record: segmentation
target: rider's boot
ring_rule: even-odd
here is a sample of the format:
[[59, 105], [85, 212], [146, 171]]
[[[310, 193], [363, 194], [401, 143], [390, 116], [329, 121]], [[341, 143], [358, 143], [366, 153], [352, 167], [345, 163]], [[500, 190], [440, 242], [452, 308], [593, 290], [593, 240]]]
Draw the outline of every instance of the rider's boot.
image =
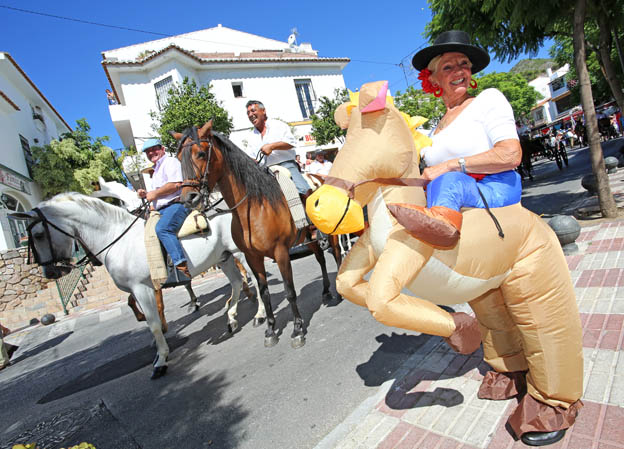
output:
[[434, 206], [430, 208], [409, 204], [395, 203], [393, 204], [388, 204], [388, 208], [393, 215], [401, 225], [405, 227], [408, 233], [420, 240], [439, 249], [451, 249], [456, 245], [459, 239], [463, 215], [459, 212], [444, 206]]

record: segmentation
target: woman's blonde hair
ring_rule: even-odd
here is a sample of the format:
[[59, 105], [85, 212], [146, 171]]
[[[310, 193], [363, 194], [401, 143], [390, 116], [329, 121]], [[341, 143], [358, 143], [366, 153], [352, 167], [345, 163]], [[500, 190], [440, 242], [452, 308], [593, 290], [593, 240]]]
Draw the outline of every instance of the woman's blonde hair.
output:
[[[434, 74], [438, 67], [440, 61], [443, 54], [440, 54], [431, 59], [431, 60], [427, 66], [427, 67], [433, 75]], [[472, 67], [472, 60], [471, 62], [469, 58], [468, 59], [470, 63], [470, 67]]]

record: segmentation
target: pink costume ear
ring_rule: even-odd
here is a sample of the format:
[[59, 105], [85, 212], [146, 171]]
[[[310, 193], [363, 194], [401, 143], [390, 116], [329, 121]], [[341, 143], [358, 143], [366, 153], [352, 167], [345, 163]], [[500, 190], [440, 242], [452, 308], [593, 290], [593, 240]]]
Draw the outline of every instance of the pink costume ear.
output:
[[377, 97], [361, 110], [361, 113], [365, 113], [377, 111], [385, 109], [386, 103], [386, 99], [388, 87], [388, 82], [386, 81], [382, 86], [378, 93]]

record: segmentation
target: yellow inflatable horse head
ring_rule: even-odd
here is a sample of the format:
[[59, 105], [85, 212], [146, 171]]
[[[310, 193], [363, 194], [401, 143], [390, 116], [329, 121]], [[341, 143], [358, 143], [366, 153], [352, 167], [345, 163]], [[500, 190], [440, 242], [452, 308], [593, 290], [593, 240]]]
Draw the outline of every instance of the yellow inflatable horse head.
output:
[[[324, 185], [307, 199], [306, 208], [309, 217], [322, 232], [338, 234], [354, 232], [364, 227], [362, 208], [367, 205], [369, 226], [356, 243], [340, 267], [336, 283], [339, 294], [355, 303], [368, 308], [376, 320], [388, 325], [462, 341], [468, 338], [458, 314], [450, 314], [437, 305], [468, 303], [475, 313], [483, 344], [485, 360], [499, 373], [526, 373], [529, 395], [539, 407], [551, 406], [564, 411], [573, 422], [582, 389], [583, 374], [581, 326], [573, 288], [565, 258], [555, 235], [544, 221], [518, 204], [493, 210], [504, 232], [504, 239], [500, 236], [493, 221], [484, 209], [464, 209], [461, 239], [452, 250], [441, 251], [414, 238], [397, 222], [388, 209], [388, 203], [426, 204], [418, 167], [418, 150], [429, 143], [429, 139], [415, 130], [424, 120], [402, 114], [386, 95], [387, 81], [364, 84], [357, 95], [353, 95], [350, 102], [339, 107], [335, 114], [336, 123], [348, 130], [345, 144], [338, 154]], [[517, 434], [539, 429], [539, 424], [513, 423], [509, 420]], [[462, 348], [467, 352], [477, 348], [473, 343]], [[410, 290], [414, 295], [402, 293], [403, 288]], [[524, 408], [516, 415], [527, 416]], [[368, 282], [363, 277], [373, 271]]]

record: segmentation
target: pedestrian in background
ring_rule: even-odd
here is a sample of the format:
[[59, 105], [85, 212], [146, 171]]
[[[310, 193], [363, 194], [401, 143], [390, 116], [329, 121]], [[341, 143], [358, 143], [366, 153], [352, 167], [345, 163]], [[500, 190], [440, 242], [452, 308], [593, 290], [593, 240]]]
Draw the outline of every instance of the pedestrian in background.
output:
[[11, 364], [10, 360], [15, 351], [18, 349], [18, 346], [13, 345], [4, 342], [3, 338], [10, 334], [10, 330], [0, 324], [0, 371], [2, 370]]

